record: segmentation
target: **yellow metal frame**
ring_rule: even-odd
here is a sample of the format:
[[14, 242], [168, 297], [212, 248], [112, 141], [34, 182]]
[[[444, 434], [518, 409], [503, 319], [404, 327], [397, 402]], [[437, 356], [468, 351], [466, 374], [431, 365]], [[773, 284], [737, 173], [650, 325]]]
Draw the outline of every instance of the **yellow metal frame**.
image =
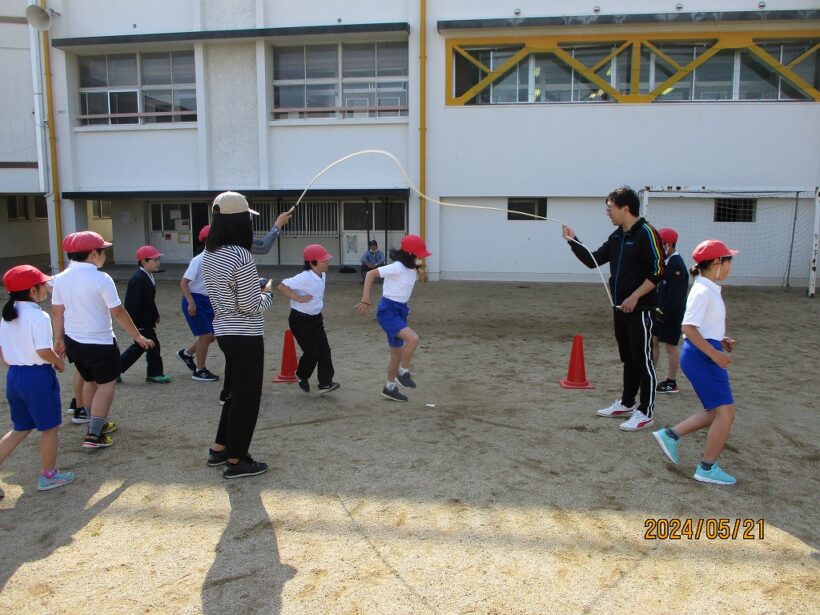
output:
[[[820, 44], [815, 45], [788, 64], [783, 64], [760, 47], [759, 43], [769, 41], [800, 41], [820, 38], [820, 29], [804, 30], [707, 32], [624, 33], [520, 36], [453, 39], [446, 39], [446, 105], [462, 107], [524, 59], [535, 53], [550, 53], [609, 95], [611, 99], [619, 103], [645, 103], [654, 101], [660, 95], [722, 50], [747, 50], [815, 102], [820, 102], [820, 92], [793, 71], [795, 66], [820, 50]], [[641, 47], [647, 48], [670, 65], [676, 72], [648, 93], [640, 94]], [[623, 53], [632, 53], [631, 72], [627, 91], [620, 91], [595, 74], [601, 67]], [[462, 56], [486, 74], [480, 81], [460, 96], [453, 96], [454, 62], [455, 54]], [[680, 65], [657, 48], [654, 42], [678, 41], [706, 45], [706, 50], [688, 64]], [[610, 43], [617, 46], [612, 52], [592, 66], [587, 66], [571, 56], [565, 49], [572, 44]], [[521, 47], [513, 56], [493, 71], [474, 57], [467, 49], [476, 48], [514, 47]]]

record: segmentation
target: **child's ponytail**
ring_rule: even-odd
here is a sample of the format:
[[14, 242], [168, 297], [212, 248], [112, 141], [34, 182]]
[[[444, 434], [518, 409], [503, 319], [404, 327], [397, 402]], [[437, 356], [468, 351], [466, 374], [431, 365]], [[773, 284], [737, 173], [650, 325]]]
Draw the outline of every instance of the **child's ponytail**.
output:
[[3, 320], [10, 322], [14, 320], [18, 317], [18, 313], [14, 303], [17, 301], [29, 301], [30, 299], [29, 293], [31, 289], [23, 291], [16, 291], [9, 293], [9, 299], [3, 307], [2, 316]]
[[389, 255], [391, 260], [400, 262], [409, 269], [418, 269], [421, 267], [416, 264], [416, 257], [413, 255], [401, 249], [389, 249]]

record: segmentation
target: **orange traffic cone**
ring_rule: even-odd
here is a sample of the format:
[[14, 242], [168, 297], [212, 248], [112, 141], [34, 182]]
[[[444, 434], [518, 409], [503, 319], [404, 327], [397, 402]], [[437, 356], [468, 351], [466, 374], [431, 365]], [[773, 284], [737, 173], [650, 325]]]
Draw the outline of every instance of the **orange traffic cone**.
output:
[[562, 388], [581, 389], [593, 389], [595, 386], [586, 379], [582, 336], [576, 334], [574, 337], [567, 378], [558, 381]]
[[290, 383], [297, 382], [296, 371], [298, 362], [296, 353], [294, 339], [292, 331], [288, 329], [284, 334], [284, 338], [280, 373], [272, 379], [274, 383]]

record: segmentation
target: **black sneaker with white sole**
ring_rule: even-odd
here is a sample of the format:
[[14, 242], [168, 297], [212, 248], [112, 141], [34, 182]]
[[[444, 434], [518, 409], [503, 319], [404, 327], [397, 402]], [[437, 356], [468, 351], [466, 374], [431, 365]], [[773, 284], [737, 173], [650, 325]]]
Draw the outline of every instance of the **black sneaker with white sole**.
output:
[[309, 381], [305, 379], [306, 380], [298, 380], [297, 383], [300, 389], [306, 393], [310, 393], [310, 386]]
[[223, 471], [223, 477], [226, 479], [231, 479], [243, 477], [253, 476], [264, 473], [268, 470], [267, 464], [255, 461], [249, 455], [235, 464], [228, 462]]
[[400, 392], [396, 386], [389, 388], [385, 386], [382, 391], [382, 396], [387, 399], [394, 401], [401, 402], [408, 402], [408, 397]]
[[72, 424], [82, 424], [90, 422], [90, 418], [86, 409], [84, 408], [74, 408], [74, 414], [71, 420]]
[[412, 379], [409, 371], [403, 374], [399, 373], [396, 377], [396, 381], [404, 388], [417, 388], [415, 383]]
[[197, 368], [193, 357], [186, 354], [184, 349], [179, 349], [176, 354], [179, 359], [193, 372], [195, 372]]
[[328, 385], [321, 385], [318, 387], [320, 396], [336, 390], [340, 388], [340, 384], [336, 382], [332, 382]]
[[215, 382], [219, 380], [219, 377], [212, 373], [206, 368], [195, 370], [192, 376], [192, 380], [196, 381], [205, 382]]
[[213, 467], [219, 466], [227, 463], [228, 459], [228, 455], [227, 450], [215, 451], [209, 448], [208, 453], [207, 465]]
[[219, 400], [220, 405], [224, 405], [224, 403], [231, 397], [230, 392], [223, 389], [220, 393]]

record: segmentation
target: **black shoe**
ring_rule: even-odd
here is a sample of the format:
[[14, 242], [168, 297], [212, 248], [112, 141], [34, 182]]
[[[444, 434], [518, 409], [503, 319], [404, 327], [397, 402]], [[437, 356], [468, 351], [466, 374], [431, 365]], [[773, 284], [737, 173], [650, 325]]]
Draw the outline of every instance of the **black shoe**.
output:
[[298, 385], [302, 391], [303, 390], [306, 394], [310, 392], [310, 386], [309, 382], [306, 378], [305, 380], [298, 380]]
[[227, 391], [223, 389], [220, 393], [219, 399], [220, 405], [224, 405], [224, 404], [230, 397], [230, 392]]
[[196, 381], [205, 382], [215, 382], [219, 380], [219, 377], [210, 372], [207, 368], [203, 368], [195, 371], [192, 376], [192, 380]]
[[176, 354], [179, 359], [192, 371], [196, 371], [196, 364], [193, 357], [186, 354], [184, 349], [179, 349]]
[[393, 401], [404, 402], [408, 402], [408, 397], [400, 392], [396, 386], [389, 388], [385, 386], [382, 392], [382, 396], [388, 399]]
[[82, 424], [90, 422], [90, 418], [86, 409], [84, 408], [75, 408], [73, 417], [70, 421], [74, 424]]
[[235, 464], [227, 463], [223, 471], [223, 478], [230, 479], [257, 475], [268, 471], [268, 466], [264, 463], [255, 461], [249, 455]]
[[340, 383], [332, 382], [328, 385], [319, 385], [319, 394], [322, 395], [338, 389], [340, 388]]
[[399, 384], [405, 388], [416, 388], [416, 384], [412, 379], [409, 371], [404, 374], [397, 374], [396, 379]]
[[215, 451], [209, 448], [208, 455], [207, 466], [215, 467], [227, 463], [228, 458], [228, 454], [226, 448], [221, 451]]
[[679, 389], [675, 381], [667, 379], [663, 382], [657, 385], [656, 392], [665, 393], [669, 393], [674, 394], [679, 392]]

